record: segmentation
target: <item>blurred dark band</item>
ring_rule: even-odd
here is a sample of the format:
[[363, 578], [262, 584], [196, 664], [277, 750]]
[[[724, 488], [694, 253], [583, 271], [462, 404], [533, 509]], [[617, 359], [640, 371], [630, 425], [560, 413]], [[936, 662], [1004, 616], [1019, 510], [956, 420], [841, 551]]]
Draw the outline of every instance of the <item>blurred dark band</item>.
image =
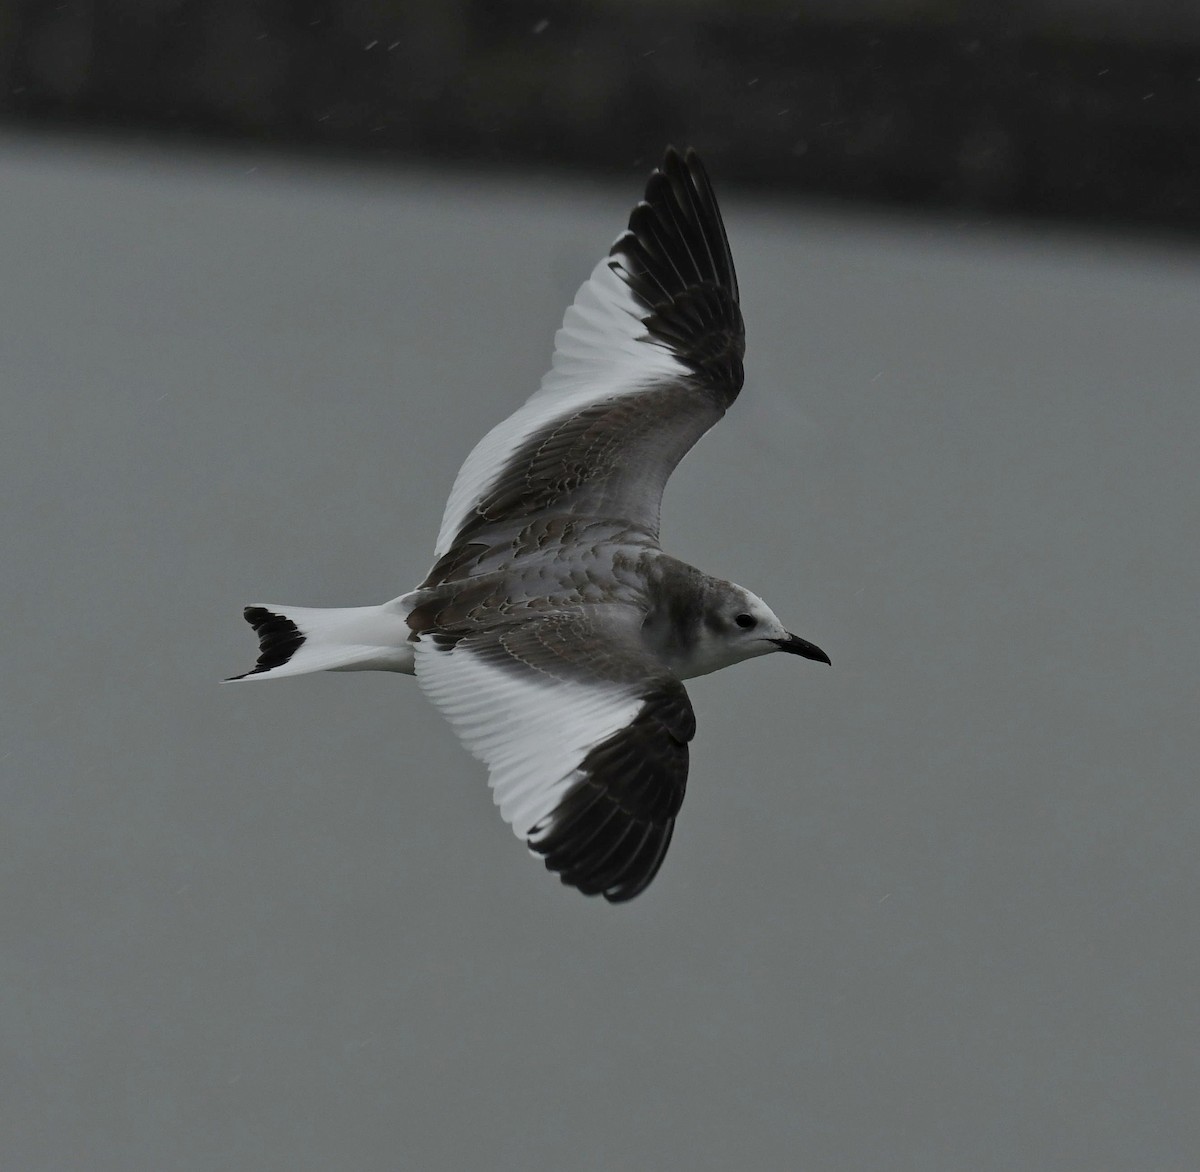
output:
[[0, 7], [0, 116], [10, 127], [198, 135], [389, 160], [424, 159], [642, 172], [671, 140], [702, 148], [724, 181], [797, 194], [1030, 216], [1062, 217], [1192, 231], [1200, 225], [1200, 189], [1193, 157], [1200, 112], [1199, 20], [1146, 19], [1172, 6], [1097, 6], [1112, 20], [1080, 27], [1058, 13], [1086, 10], [1069, 4], [1024, 5], [1010, 20], [995, 13], [1012, 5], [873, 3], [811, 6], [693, 3], [444, 0], [420, 4], [359, 0], [72, 0]]

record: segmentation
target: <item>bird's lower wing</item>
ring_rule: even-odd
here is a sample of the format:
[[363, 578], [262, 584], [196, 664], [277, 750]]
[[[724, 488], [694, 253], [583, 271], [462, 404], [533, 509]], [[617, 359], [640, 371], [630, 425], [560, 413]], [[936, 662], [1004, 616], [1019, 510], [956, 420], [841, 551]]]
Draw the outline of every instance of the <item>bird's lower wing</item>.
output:
[[662, 864], [686, 788], [689, 743], [696, 729], [692, 709], [683, 685], [646, 661], [633, 641], [585, 616], [557, 614], [464, 634], [432, 628], [422, 631], [416, 644], [416, 673], [421, 686], [469, 749], [488, 766], [494, 798], [505, 820], [565, 883], [589, 895], [602, 894], [612, 903], [631, 899], [646, 888]]

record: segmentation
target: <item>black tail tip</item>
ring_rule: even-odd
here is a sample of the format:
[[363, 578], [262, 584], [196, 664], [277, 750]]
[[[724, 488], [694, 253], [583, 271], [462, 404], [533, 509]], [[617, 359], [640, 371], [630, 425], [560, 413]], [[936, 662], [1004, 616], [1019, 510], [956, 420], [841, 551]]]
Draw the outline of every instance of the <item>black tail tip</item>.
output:
[[251, 625], [259, 639], [259, 656], [255, 667], [249, 671], [233, 677], [228, 677], [227, 682], [243, 679], [249, 676], [266, 672], [286, 664], [295, 652], [305, 642], [305, 636], [300, 632], [295, 623], [284, 615], [274, 613], [261, 606], [246, 606], [243, 613], [245, 620]]

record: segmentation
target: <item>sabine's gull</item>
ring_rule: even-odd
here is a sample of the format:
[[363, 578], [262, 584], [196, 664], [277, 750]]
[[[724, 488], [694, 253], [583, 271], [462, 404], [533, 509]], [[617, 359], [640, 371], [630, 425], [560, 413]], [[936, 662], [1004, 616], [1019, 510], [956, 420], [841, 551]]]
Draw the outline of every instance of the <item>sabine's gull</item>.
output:
[[645, 891], [663, 862], [685, 791], [695, 716], [682, 681], [778, 650], [829, 663], [824, 651], [790, 632], [757, 595], [669, 556], [659, 548], [660, 503], [666, 481], [682, 458], [734, 401], [743, 383], [744, 330], [734, 263], [712, 186], [696, 153], [668, 149], [622, 233], [579, 290], [556, 335], [552, 365], [533, 397], [479, 441], [458, 473], [445, 509], [431, 571], [416, 589], [375, 607], [313, 609], [263, 603], [244, 609], [260, 643], [257, 665], [240, 680], [263, 680], [318, 671], [386, 670], [413, 675], [470, 752], [486, 764], [500, 814], [563, 883], [615, 903]]

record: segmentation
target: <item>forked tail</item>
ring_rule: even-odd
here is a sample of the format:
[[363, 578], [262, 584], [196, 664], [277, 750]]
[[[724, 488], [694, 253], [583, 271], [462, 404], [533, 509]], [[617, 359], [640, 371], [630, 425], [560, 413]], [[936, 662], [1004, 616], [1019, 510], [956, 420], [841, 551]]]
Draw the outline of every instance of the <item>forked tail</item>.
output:
[[305, 608], [273, 605], [246, 606], [244, 616], [260, 640], [257, 664], [249, 671], [229, 680], [254, 680], [297, 675], [320, 671], [387, 670], [414, 675], [414, 655], [403, 610], [392, 603], [375, 606], [352, 608]]

